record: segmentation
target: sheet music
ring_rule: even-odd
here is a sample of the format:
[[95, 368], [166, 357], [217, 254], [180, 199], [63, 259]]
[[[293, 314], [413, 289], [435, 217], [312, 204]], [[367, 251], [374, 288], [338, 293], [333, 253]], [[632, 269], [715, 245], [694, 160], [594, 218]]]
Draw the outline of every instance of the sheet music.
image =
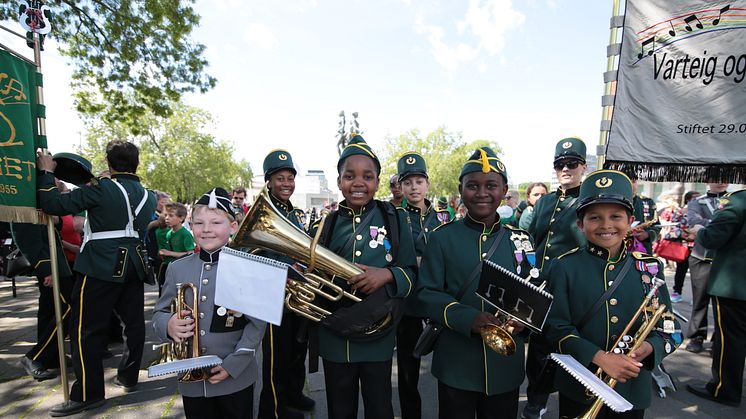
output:
[[282, 318], [285, 294], [285, 286], [288, 273], [288, 265], [268, 258], [253, 255], [225, 247], [221, 252], [217, 273], [215, 304], [279, 326]]
[[600, 399], [611, 409], [616, 412], [625, 412], [632, 409], [633, 405], [589, 370], [570, 355], [553, 353], [549, 356], [579, 382]]

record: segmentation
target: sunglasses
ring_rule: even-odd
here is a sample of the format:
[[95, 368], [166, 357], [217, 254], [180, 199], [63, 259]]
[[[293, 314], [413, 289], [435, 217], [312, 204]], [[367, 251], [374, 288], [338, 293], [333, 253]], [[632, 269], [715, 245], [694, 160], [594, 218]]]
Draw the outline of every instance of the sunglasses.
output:
[[580, 164], [581, 163], [577, 161], [574, 161], [570, 162], [558, 162], [554, 163], [554, 169], [558, 171], [561, 170], [566, 167], [570, 170], [576, 169]]

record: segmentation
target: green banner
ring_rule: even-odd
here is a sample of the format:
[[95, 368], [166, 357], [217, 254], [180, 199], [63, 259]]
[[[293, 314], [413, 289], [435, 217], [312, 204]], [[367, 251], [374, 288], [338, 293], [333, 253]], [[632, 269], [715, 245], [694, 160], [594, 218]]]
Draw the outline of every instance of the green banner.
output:
[[41, 222], [36, 206], [36, 117], [38, 109], [36, 105], [36, 67], [6, 51], [0, 49], [0, 221], [33, 222]]

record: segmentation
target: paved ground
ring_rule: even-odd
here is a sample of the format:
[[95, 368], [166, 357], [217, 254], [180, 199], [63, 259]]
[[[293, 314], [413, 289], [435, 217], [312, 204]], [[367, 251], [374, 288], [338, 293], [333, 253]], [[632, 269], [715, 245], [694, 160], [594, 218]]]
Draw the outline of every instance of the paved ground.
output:
[[[35, 337], [35, 314], [38, 291], [34, 279], [20, 278], [18, 282], [18, 297], [13, 299], [9, 281], [0, 281], [0, 417], [19, 418], [47, 418], [50, 407], [62, 401], [60, 380], [37, 382], [25, 376], [18, 360], [33, 344]], [[148, 379], [145, 370], [141, 371], [139, 391], [127, 394], [112, 384], [122, 345], [111, 345], [116, 357], [105, 361], [107, 385], [106, 392], [108, 400], [104, 407], [77, 417], [129, 418], [184, 417], [181, 399], [176, 390], [176, 380], [172, 377]], [[669, 372], [675, 376], [680, 391], [670, 392], [664, 400], [653, 395], [653, 405], [647, 412], [647, 416], [657, 418], [708, 417], [733, 418], [746, 416], [746, 403], [739, 408], [730, 408], [697, 398], [685, 391], [684, 385], [693, 380], [709, 378], [711, 359], [707, 353], [693, 354], [686, 352], [682, 348], [667, 359], [665, 363]], [[436, 382], [429, 372], [429, 358], [423, 360], [420, 388], [423, 396], [423, 418], [437, 418]], [[326, 418], [326, 406], [323, 375], [318, 373], [309, 376], [306, 387], [309, 395], [317, 401], [316, 410], [307, 418]], [[690, 310], [690, 290], [686, 289], [683, 302], [676, 304], [677, 310], [688, 317]], [[149, 323], [144, 368], [156, 354], [149, 349], [154, 342]], [[158, 292], [151, 288], [146, 291], [146, 308], [149, 313]], [[555, 395], [550, 399], [548, 417], [557, 417], [557, 400]], [[399, 412], [397, 392], [394, 386], [394, 411]], [[521, 394], [521, 409], [525, 401], [525, 382]], [[260, 387], [255, 388], [255, 401], [258, 396]], [[672, 273], [667, 271], [667, 276], [672, 278]], [[688, 279], [684, 288], [689, 287]], [[396, 386], [395, 376], [392, 383]], [[70, 374], [71, 383], [74, 377]]]

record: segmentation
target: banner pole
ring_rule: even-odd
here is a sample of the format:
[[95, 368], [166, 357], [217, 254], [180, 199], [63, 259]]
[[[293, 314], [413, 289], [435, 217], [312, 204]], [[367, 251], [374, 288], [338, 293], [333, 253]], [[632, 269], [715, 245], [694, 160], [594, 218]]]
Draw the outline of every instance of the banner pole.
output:
[[[64, 344], [64, 330], [61, 309], [59, 276], [57, 246], [57, 238], [53, 220], [51, 216], [46, 215], [51, 270], [53, 287], [53, 296], [56, 325], [57, 342], [60, 370], [60, 378], [64, 402], [69, 402], [67, 371]], [[42, 74], [41, 59], [41, 48], [40, 50], [41, 37], [37, 32], [33, 32], [34, 58], [37, 73]], [[45, 118], [37, 116], [38, 132], [40, 136], [46, 136]], [[37, 105], [44, 105], [43, 87], [39, 85], [37, 88]], [[41, 152], [48, 153], [48, 149], [44, 148]]]
[[[604, 95], [608, 95], [615, 94], [616, 80], [604, 83]], [[609, 45], [617, 44], [619, 29], [613, 26], [610, 29]], [[609, 120], [613, 112], [613, 106], [602, 106], [602, 121]], [[605, 146], [608, 140], [609, 131], [600, 130], [599, 149]], [[612, 18], [619, 15], [621, 4], [621, 0], [613, 0]], [[606, 71], [612, 71], [615, 67], [616, 56], [612, 55], [607, 57], [607, 66]], [[598, 165], [597, 169], [602, 169], [605, 162], [605, 152], [598, 155]]]

